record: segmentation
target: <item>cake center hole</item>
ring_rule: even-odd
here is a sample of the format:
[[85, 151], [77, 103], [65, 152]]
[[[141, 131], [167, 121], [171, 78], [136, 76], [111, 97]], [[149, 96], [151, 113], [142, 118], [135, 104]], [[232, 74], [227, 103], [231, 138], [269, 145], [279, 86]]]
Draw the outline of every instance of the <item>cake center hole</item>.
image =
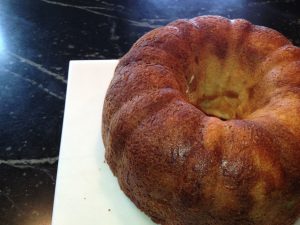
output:
[[235, 63], [229, 62], [225, 63], [216, 58], [211, 58], [204, 62], [205, 66], [199, 67], [195, 67], [193, 74], [189, 74], [187, 77], [187, 88], [186, 93], [190, 102], [202, 111], [208, 115], [217, 117], [223, 120], [236, 119], [242, 118], [244, 115], [244, 109], [248, 101], [248, 91], [252, 84], [245, 78], [250, 77]]
[[239, 97], [238, 93], [230, 90], [227, 90], [223, 91], [216, 91], [216, 94], [210, 95], [204, 95], [198, 98], [196, 106], [208, 115], [217, 117], [223, 120], [234, 119], [238, 118], [237, 109], [239, 105]]

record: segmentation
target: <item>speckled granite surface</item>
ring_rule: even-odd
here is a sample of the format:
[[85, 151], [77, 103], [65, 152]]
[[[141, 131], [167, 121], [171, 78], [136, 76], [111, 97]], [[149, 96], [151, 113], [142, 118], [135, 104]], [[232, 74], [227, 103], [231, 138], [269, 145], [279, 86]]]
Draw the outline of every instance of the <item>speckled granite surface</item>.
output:
[[245, 18], [256, 24], [271, 27], [283, 33], [296, 45], [300, 46], [300, 1], [292, 0], [256, 1], [236, 0], [223, 1], [219, 0], [204, 1], [188, 0], [145, 0], [141, 1], [127, 0], [113, 0], [109, 1], [93, 0], [1, 0], [0, 5], [0, 225], [45, 225], [51, 223], [51, 218], [57, 165], [64, 107], [68, 65], [70, 59], [109, 59], [121, 57], [140, 36], [151, 29], [158, 27], [178, 18], [189, 18], [200, 15], [211, 14], [221, 15], [230, 18]]

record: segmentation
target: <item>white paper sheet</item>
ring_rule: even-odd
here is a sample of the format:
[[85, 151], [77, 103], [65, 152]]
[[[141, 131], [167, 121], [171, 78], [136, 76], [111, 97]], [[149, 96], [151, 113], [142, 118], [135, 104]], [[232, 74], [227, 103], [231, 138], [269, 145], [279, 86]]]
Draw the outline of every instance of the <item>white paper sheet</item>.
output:
[[126, 197], [120, 189], [116, 179], [112, 174], [108, 166], [104, 161], [104, 148], [101, 137], [101, 123], [102, 107], [105, 94], [110, 81], [113, 75], [117, 60], [97, 60], [93, 61], [70, 61], [67, 93], [59, 161], [53, 214], [52, 225], [150, 225], [154, 224], [150, 219], [134, 206], [132, 202]]
[[[102, 107], [105, 94], [110, 81], [113, 75], [117, 60], [97, 60], [93, 61], [71, 61], [69, 69], [68, 85], [61, 145], [58, 170], [53, 214], [52, 225], [153, 225], [154, 223], [138, 209], [134, 205], [123, 193], [120, 189], [116, 179], [112, 174], [108, 166], [104, 161], [104, 148], [101, 137], [101, 123]], [[297, 224], [300, 225], [300, 220]]]

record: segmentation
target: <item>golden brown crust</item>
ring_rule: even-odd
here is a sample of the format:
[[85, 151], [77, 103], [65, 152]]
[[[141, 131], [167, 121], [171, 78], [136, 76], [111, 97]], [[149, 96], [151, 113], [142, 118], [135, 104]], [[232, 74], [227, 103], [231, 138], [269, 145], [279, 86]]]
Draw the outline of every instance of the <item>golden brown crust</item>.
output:
[[243, 19], [231, 20], [217, 16], [202, 16], [187, 20], [178, 20], [148, 33], [136, 42], [132, 48], [119, 62], [105, 99], [103, 113], [102, 134], [105, 147], [107, 161], [117, 178], [124, 193], [142, 210], [156, 222], [167, 225], [292, 225], [300, 213], [300, 50], [279, 33], [271, 29], [254, 25]]

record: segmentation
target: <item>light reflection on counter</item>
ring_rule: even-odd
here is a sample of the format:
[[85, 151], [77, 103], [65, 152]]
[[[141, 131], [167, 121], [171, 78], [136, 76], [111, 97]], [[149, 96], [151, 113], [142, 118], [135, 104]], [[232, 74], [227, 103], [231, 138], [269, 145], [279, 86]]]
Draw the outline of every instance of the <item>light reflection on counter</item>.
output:
[[4, 52], [5, 48], [4, 37], [0, 26], [0, 54], [1, 56]]
[[24, 221], [19, 225], [51, 225], [51, 216], [50, 211], [51, 213], [51, 207], [49, 206], [45, 206], [47, 207], [43, 207], [36, 209], [31, 210], [31, 212], [27, 213], [27, 215]]

